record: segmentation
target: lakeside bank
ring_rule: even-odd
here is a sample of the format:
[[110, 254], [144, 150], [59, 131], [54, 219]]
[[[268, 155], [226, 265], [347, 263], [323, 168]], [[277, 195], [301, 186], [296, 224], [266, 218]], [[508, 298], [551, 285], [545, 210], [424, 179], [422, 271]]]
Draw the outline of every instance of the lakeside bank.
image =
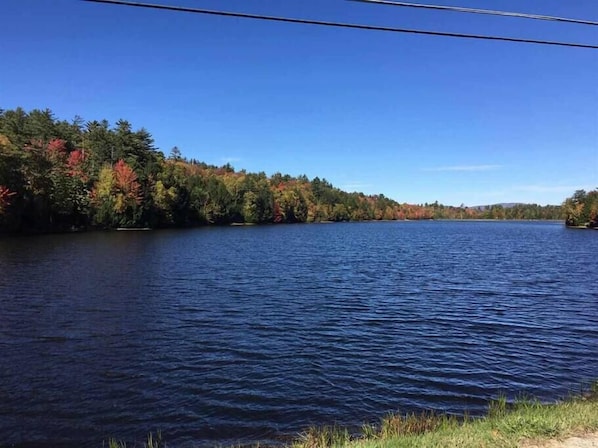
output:
[[541, 403], [534, 399], [522, 397], [509, 404], [504, 397], [490, 403], [487, 416], [479, 418], [458, 418], [451, 416], [426, 413], [419, 415], [405, 415], [395, 414], [384, 417], [378, 425], [364, 425], [362, 433], [352, 437], [347, 430], [340, 428], [312, 428], [293, 444], [292, 448], [322, 448], [327, 447], [372, 448], [412, 448], [449, 447], [474, 448], [484, 447], [491, 448], [511, 448], [533, 446], [542, 446], [545, 441], [598, 432], [598, 379], [590, 386], [589, 391], [552, 404]]
[[[480, 448], [526, 448], [584, 446], [593, 447], [598, 440], [598, 380], [595, 380], [587, 391], [555, 403], [541, 403], [534, 399], [521, 397], [510, 403], [503, 397], [491, 402], [487, 414], [478, 418], [449, 416], [426, 412], [419, 414], [390, 414], [382, 418], [378, 424], [364, 424], [358, 434], [353, 434], [347, 428], [339, 426], [312, 427], [299, 435], [297, 439], [289, 443], [281, 443], [280, 448]], [[147, 448], [167, 448], [167, 436], [158, 433], [148, 435], [147, 440], [141, 444], [128, 445], [122, 441], [113, 438], [107, 442], [108, 448], [142, 447]], [[561, 442], [574, 436], [582, 440], [581, 444], [575, 441]]]

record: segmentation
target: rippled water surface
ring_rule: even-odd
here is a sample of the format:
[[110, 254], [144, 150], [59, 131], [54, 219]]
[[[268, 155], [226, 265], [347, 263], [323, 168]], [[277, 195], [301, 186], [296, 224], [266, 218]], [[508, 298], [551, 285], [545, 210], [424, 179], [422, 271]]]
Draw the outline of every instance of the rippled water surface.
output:
[[412, 411], [432, 409], [454, 413], [481, 413], [500, 392], [511, 396], [523, 392], [548, 400], [559, 398], [598, 376], [598, 232], [567, 230], [559, 223], [400, 222], [321, 225], [298, 225], [165, 231], [96, 233], [1, 239], [0, 249], [0, 443], [22, 446], [99, 446], [111, 436], [132, 442], [159, 428], [171, 447], [281, 441], [313, 424], [340, 424], [355, 427], [393, 410]]

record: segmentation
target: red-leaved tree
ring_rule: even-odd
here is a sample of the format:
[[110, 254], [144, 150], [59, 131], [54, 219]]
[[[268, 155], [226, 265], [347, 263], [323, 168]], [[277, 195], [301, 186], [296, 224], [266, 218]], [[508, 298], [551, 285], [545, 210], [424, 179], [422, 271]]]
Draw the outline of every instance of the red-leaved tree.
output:
[[141, 192], [141, 187], [138, 181], [138, 177], [132, 168], [125, 162], [121, 159], [114, 165], [115, 185], [119, 193], [122, 194], [127, 202], [133, 201], [138, 205], [140, 204], [142, 199]]
[[0, 185], [0, 216], [3, 215], [10, 204], [10, 198], [16, 194], [15, 192], [11, 192], [8, 188], [2, 185]]

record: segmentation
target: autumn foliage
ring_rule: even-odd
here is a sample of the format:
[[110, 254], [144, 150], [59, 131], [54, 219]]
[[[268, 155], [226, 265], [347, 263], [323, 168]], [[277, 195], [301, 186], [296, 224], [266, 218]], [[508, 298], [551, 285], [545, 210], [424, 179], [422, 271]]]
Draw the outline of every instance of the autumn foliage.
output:
[[584, 190], [578, 190], [571, 197], [566, 199], [563, 205], [563, 208], [566, 215], [566, 223], [570, 226], [577, 226], [593, 228], [598, 228], [598, 189], [588, 192]]
[[[439, 204], [412, 204], [400, 203], [384, 196], [342, 191], [324, 179], [307, 177], [237, 171], [227, 164], [219, 167], [183, 158], [179, 149], [174, 147], [169, 158], [155, 148], [151, 136], [145, 129], [134, 130], [128, 121], [120, 120], [112, 127], [106, 120], [85, 122], [79, 119], [70, 122], [56, 120], [50, 110], [0, 110], [0, 231], [45, 231], [88, 228], [196, 226], [210, 224], [245, 223], [293, 223], [331, 221], [450, 219], [488, 218], [493, 219], [527, 219], [560, 218], [561, 208], [530, 205], [479, 207], [452, 207]], [[572, 210], [581, 215], [587, 210], [578, 204], [571, 204]], [[586, 212], [593, 217], [598, 213], [598, 209], [589, 207]]]
[[69, 153], [67, 162], [68, 172], [69, 176], [78, 177], [84, 181], [88, 181], [89, 177], [85, 171], [84, 165], [85, 159], [85, 154], [81, 149], [76, 149]]
[[67, 152], [66, 141], [61, 139], [56, 138], [49, 141], [46, 147], [46, 153], [48, 157], [53, 160], [61, 159], [67, 156]]
[[114, 167], [114, 172], [115, 186], [117, 197], [117, 203], [120, 204], [115, 211], [122, 213], [127, 204], [134, 204], [138, 205], [142, 203], [141, 187], [138, 181], [138, 177], [130, 166], [122, 160], [119, 160]]
[[15, 192], [11, 192], [8, 188], [2, 185], [0, 185], [0, 215], [4, 214], [6, 210], [10, 204], [10, 198], [16, 194]]

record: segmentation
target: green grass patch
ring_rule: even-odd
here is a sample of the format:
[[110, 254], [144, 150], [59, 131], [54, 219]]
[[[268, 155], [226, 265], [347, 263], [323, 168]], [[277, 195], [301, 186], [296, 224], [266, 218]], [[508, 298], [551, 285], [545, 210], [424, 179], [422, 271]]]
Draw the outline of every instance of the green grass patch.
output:
[[[162, 439], [161, 431], [158, 431], [154, 437], [154, 433], [149, 433], [145, 443], [143, 443], [142, 448], [165, 448], [166, 446]], [[110, 438], [107, 443], [107, 448], [127, 448], [127, 443], [121, 440]], [[131, 448], [137, 447], [139, 445], [131, 445]]]
[[541, 441], [547, 439], [562, 438], [576, 434], [598, 431], [598, 380], [591, 387], [588, 393], [553, 404], [544, 404], [527, 397], [522, 397], [510, 404], [505, 397], [501, 397], [490, 404], [487, 416], [480, 418], [459, 418], [431, 413], [401, 415], [393, 414], [385, 416], [378, 425], [365, 424], [360, 435], [351, 435], [341, 428], [312, 428], [293, 444], [293, 448], [335, 448], [339, 447], [358, 448], [445, 448], [449, 447], [470, 448], [517, 448], [526, 440]]
[[[589, 390], [554, 404], [543, 404], [532, 398], [521, 397], [510, 403], [504, 395], [490, 403], [486, 416], [478, 418], [460, 417], [426, 412], [419, 414], [389, 414], [383, 417], [378, 424], [364, 424], [358, 434], [352, 433], [345, 427], [335, 426], [312, 427], [305, 431], [294, 442], [283, 446], [289, 448], [456, 448], [518, 448], [527, 440], [538, 442], [548, 439], [565, 438], [569, 436], [598, 431], [598, 379], [590, 385]], [[149, 435], [142, 448], [163, 448], [167, 447], [158, 431], [157, 436]], [[107, 443], [107, 448], [127, 448], [127, 444], [112, 438]], [[138, 444], [128, 448], [138, 448]]]

